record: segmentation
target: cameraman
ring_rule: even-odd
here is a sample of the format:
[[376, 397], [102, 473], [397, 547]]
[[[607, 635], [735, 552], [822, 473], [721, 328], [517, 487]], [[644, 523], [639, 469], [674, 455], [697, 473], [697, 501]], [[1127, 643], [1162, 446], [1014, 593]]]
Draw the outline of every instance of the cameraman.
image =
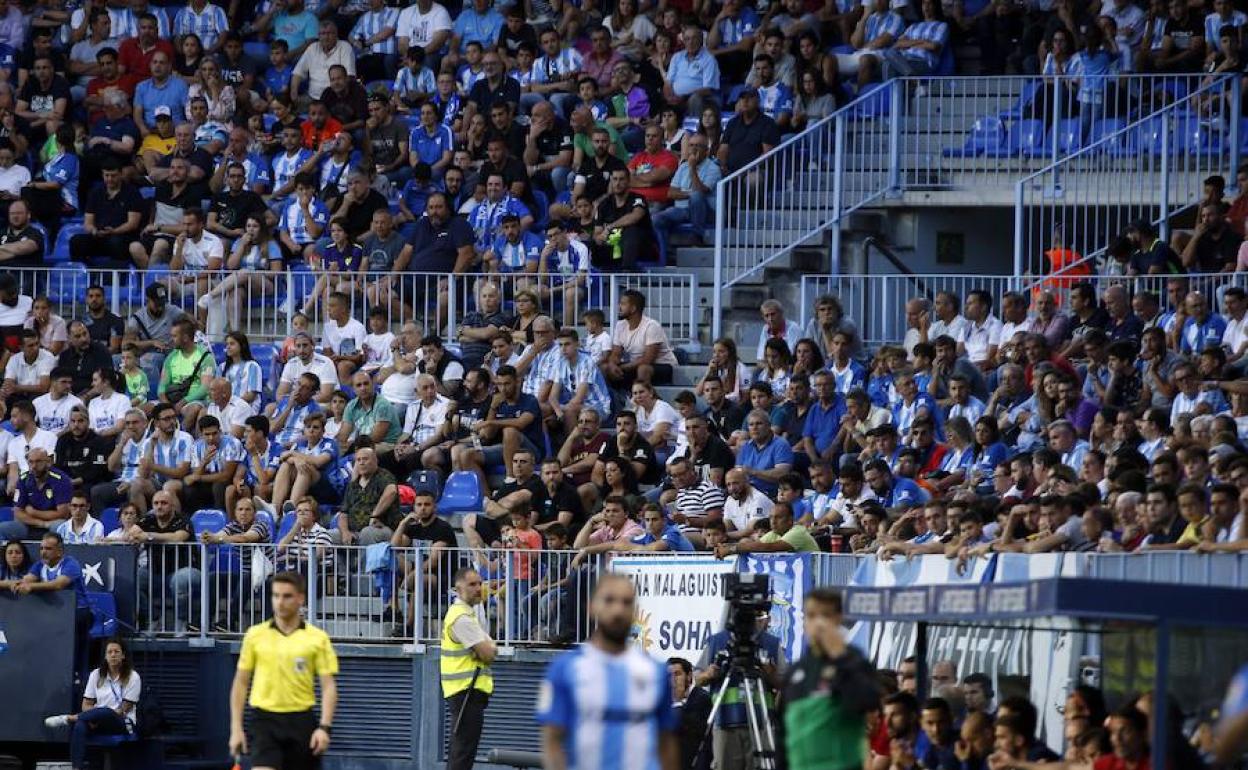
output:
[[864, 765], [866, 742], [866, 713], [879, 707], [881, 694], [872, 666], [857, 651], [846, 644], [842, 629], [842, 596], [834, 589], [816, 588], [807, 594], [804, 603], [804, 629], [808, 644], [807, 652], [785, 675], [782, 706], [784, 743], [788, 770], [857, 770]]
[[[713, 732], [713, 770], [750, 770], [754, 767], [752, 742], [747, 719], [746, 703], [738, 678], [734, 674], [724, 695]], [[770, 615], [766, 612], [760, 612], [757, 617], [753, 641], [757, 649], [767, 691], [766, 705], [769, 716], [774, 710], [775, 698], [780, 682], [780, 672], [784, 669], [783, 649], [779, 638], [767, 631]], [[695, 683], [708, 691], [713, 698], [718, 694], [723, 681], [724, 671], [730, 664], [730, 633], [727, 628], [710, 636], [695, 673]]]

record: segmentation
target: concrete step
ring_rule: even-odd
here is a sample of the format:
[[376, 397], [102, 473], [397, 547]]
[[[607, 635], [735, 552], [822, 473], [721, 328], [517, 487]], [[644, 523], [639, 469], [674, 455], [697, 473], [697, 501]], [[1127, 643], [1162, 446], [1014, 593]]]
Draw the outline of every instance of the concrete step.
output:
[[331, 636], [337, 638], [346, 638], [377, 641], [390, 641], [388, 634], [391, 626], [379, 622], [355, 620], [331, 619], [322, 619], [318, 625]]
[[368, 618], [381, 613], [384, 607], [380, 596], [356, 595], [358, 596], [325, 596], [319, 599], [318, 610], [323, 616], [334, 616], [346, 619], [350, 618], [361, 619]]

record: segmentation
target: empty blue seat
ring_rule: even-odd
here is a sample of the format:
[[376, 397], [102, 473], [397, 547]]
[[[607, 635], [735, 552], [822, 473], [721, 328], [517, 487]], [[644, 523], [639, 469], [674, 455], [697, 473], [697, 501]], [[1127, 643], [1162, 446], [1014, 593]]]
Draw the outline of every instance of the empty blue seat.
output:
[[267, 397], [271, 397], [275, 389], [275, 384], [280, 373], [274, 371], [277, 352], [277, 348], [274, 344], [262, 343], [252, 343], [250, 347], [253, 358], [260, 368], [264, 385], [264, 391]]
[[86, 599], [93, 616], [93, 623], [89, 633], [90, 638], [96, 639], [113, 637], [117, 634], [118, 626], [117, 608], [115, 596], [109, 592], [87, 591]]
[[297, 517], [293, 512], [282, 516], [278, 529], [274, 536], [274, 543], [280, 542], [295, 526], [297, 522]]
[[86, 266], [78, 263], [68, 263], [52, 269], [48, 272], [48, 281], [47, 296], [53, 303], [82, 301], [90, 282], [90, 277]]
[[996, 152], [1002, 147], [1004, 140], [1004, 129], [1002, 121], [998, 117], [984, 116], [976, 119], [972, 126], [971, 131], [963, 146], [958, 148], [944, 148], [943, 155], [950, 158], [969, 158], [981, 156], [988, 152]]
[[902, 87], [901, 83], [896, 81], [869, 84], [859, 94], [852, 107], [851, 117], [861, 119], [869, 119], [889, 116], [891, 109], [892, 87]]
[[223, 366], [226, 357], [225, 344], [222, 342], [213, 342], [209, 345], [218, 366]]
[[0, 523], [8, 522], [14, 520], [14, 511], [13, 507], [8, 506], [0, 507]]
[[[275, 523], [272, 514], [264, 510], [257, 510], [255, 515], [257, 522], [262, 522], [267, 525], [270, 538], [273, 538], [276, 530]], [[293, 516], [286, 518], [294, 518]], [[276, 542], [272, 540], [269, 542]]]
[[1057, 128], [1059, 156], [1065, 156], [1078, 151], [1083, 148], [1082, 124], [1079, 118], [1068, 118], [1060, 121]]
[[218, 532], [224, 528], [228, 520], [225, 512], [217, 509], [203, 509], [192, 514], [191, 519], [192, 532], [197, 541], [202, 534]]
[[75, 235], [81, 234], [84, 232], [82, 223], [67, 223], [63, 224], [58, 234], [55, 245], [47, 256], [47, 262], [53, 264], [60, 264], [71, 261], [71, 255], [69, 245], [70, 239]]
[[244, 54], [258, 61], [267, 61], [269, 57], [270, 44], [262, 41], [244, 41], [243, 46]]
[[996, 150], [987, 151], [985, 155], [989, 157], [1017, 157], [1028, 155], [1042, 154], [1045, 130], [1043, 121], [1030, 119], [1016, 121], [1008, 127], [1005, 144]]
[[[1034, 99], [1036, 94], [1042, 86], [1042, 80], [1036, 79], [1025, 82], [1016, 101], [1010, 108], [999, 113], [998, 118], [1004, 120], [1021, 118]], [[947, 45], [946, 49], [953, 48]]]
[[[1163, 138], [1169, 130], [1166, 119], [1162, 117], [1153, 117], [1145, 120], [1137, 130], [1137, 149], [1144, 154], [1159, 155], [1162, 151]], [[1172, 154], [1175, 150], [1172, 140], [1170, 150]]]
[[1108, 118], [1095, 121], [1092, 126], [1088, 140], [1088, 146], [1100, 146], [1100, 151], [1114, 157], [1129, 157], [1138, 154], [1138, 149], [1135, 132], [1123, 131], [1126, 125], [1125, 118]]
[[1178, 147], [1172, 147], [1170, 151], [1188, 155], [1219, 155], [1224, 151], [1225, 139], [1223, 130], [1197, 115], [1188, 113], [1176, 116], [1174, 124], [1174, 143]]
[[101, 523], [103, 532], [106, 535], [116, 529], [120, 526], [119, 509], [114, 507], [103, 509], [98, 517]]
[[438, 512], [444, 515], [455, 513], [478, 512], [482, 510], [483, 496], [479, 478], [473, 471], [455, 471], [447, 478], [442, 495], [437, 504]]

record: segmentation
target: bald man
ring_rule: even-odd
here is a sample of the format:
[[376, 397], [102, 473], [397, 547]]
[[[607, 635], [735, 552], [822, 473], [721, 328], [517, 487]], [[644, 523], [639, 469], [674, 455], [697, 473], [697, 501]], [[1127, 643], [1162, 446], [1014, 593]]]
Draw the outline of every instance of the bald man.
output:
[[71, 478], [68, 473], [53, 467], [51, 456], [44, 448], [32, 448], [27, 455], [29, 470], [20, 474], [14, 496], [14, 520], [0, 524], [0, 538], [6, 541], [10, 539], [29, 540], [38, 539], [61, 523], [69, 518], [69, 504], [73, 490]]

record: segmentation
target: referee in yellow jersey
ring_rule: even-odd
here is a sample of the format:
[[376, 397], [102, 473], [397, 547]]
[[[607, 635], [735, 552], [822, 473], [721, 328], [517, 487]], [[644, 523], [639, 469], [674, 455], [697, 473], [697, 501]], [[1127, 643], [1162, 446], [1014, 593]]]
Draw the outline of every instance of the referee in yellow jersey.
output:
[[[231, 721], [229, 748], [232, 756], [248, 753], [248, 740], [244, 730], [244, 706], [248, 702], [253, 710], [250, 751], [253, 770], [313, 770], [320, 767], [320, 756], [328, 749], [337, 702], [336, 675], [338, 671], [338, 662], [328, 635], [323, 631], [304, 622], [300, 614], [306, 595], [305, 578], [297, 572], [283, 572], [273, 576], [271, 592], [273, 619], [253, 626], [245, 634], [230, 697]], [[319, 677], [323, 702], [319, 722], [315, 714], [314, 677]]]

